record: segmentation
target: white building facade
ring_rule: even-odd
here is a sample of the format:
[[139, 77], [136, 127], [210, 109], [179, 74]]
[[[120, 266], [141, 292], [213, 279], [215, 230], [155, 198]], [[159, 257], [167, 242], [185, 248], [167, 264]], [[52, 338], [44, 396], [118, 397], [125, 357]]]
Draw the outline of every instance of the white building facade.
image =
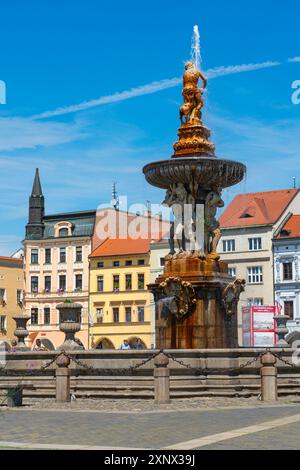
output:
[[297, 331], [300, 332], [300, 216], [296, 215], [291, 215], [286, 222], [280, 229], [274, 238], [273, 242], [274, 262], [274, 274], [275, 296], [276, 302], [280, 305], [281, 313], [287, 315], [290, 319], [287, 324], [290, 333]]

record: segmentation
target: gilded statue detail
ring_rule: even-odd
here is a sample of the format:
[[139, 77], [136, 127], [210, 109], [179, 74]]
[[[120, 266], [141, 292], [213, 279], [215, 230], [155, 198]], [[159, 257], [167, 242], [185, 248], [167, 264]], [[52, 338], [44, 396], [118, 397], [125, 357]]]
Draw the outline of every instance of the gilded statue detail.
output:
[[[183, 77], [183, 89], [182, 93], [184, 101], [183, 105], [180, 109], [180, 118], [182, 126], [191, 125], [197, 125], [201, 124], [201, 110], [203, 106], [203, 102], [202, 95], [207, 85], [207, 80], [203, 73], [194, 66], [193, 62], [188, 62], [185, 67], [185, 71]], [[198, 85], [199, 78], [201, 78], [203, 82], [203, 88], [199, 88]]]
[[[204, 104], [203, 99], [203, 93], [207, 86], [207, 80], [203, 72], [196, 67], [193, 62], [186, 62], [185, 69], [183, 76], [183, 85], [182, 94], [184, 103], [180, 108], [180, 116], [181, 126], [178, 133], [179, 141], [174, 144], [174, 148], [175, 152], [174, 157], [178, 157], [187, 155], [214, 156], [215, 152], [214, 144], [209, 140], [210, 136], [210, 132], [203, 124], [201, 120], [202, 116], [202, 109]], [[202, 82], [202, 86], [197, 85], [200, 79]]]

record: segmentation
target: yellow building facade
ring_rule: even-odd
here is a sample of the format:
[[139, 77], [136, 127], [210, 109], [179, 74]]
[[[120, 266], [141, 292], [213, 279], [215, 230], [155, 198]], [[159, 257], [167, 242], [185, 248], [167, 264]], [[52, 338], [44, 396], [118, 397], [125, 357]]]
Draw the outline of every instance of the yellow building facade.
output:
[[19, 258], [4, 257], [0, 257], [0, 344], [5, 342], [7, 346], [10, 346], [12, 339], [15, 339], [14, 334], [16, 326], [13, 316], [22, 314], [23, 306], [23, 293], [24, 285], [23, 264], [23, 260]]
[[154, 328], [150, 318], [150, 306], [153, 301], [152, 294], [147, 290], [147, 286], [150, 282], [150, 240], [109, 240], [103, 242], [90, 256], [90, 314], [89, 343], [90, 347], [100, 349], [119, 349], [124, 340], [128, 340], [131, 348], [135, 348], [139, 342], [141, 348], [151, 348], [154, 344]]

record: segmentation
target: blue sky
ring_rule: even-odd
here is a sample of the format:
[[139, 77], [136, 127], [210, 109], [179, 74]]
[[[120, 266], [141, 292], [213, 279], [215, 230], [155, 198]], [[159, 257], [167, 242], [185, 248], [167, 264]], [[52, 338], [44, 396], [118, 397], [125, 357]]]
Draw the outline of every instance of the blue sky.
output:
[[[300, 107], [291, 103], [291, 83], [300, 78], [299, 14], [300, 8], [299, 0], [288, 0], [284, 3], [274, 0], [244, 2], [240, 0], [216, 1], [189, 0], [188, 5], [181, 0], [121, 1], [104, 2], [99, 0], [11, 0], [0, 5], [1, 24], [0, 35], [0, 80], [6, 81], [8, 102], [0, 108], [0, 254], [11, 254], [19, 245], [23, 237], [27, 216], [27, 206], [35, 168], [39, 166], [47, 213], [95, 208], [110, 201], [112, 182], [117, 181], [119, 195], [128, 195], [130, 203], [150, 201], [157, 203], [163, 199], [162, 192], [146, 184], [142, 172], [145, 163], [170, 157], [179, 125], [178, 110], [181, 103], [181, 87], [178, 78], [182, 76], [184, 61], [189, 58], [193, 25], [198, 23], [201, 36], [202, 68], [211, 72], [203, 117], [204, 121], [211, 129], [218, 156], [243, 161], [248, 167], [247, 179], [236, 187], [224, 192], [225, 203], [238, 193], [291, 187], [292, 176], [296, 176], [300, 185], [299, 158]], [[237, 66], [224, 76], [224, 70], [210, 70], [221, 67]], [[248, 65], [248, 72], [242, 72], [242, 64]], [[84, 108], [75, 106], [84, 102], [90, 103]], [[59, 108], [67, 109], [51, 113]], [[108, 97], [97, 102], [90, 101]]]

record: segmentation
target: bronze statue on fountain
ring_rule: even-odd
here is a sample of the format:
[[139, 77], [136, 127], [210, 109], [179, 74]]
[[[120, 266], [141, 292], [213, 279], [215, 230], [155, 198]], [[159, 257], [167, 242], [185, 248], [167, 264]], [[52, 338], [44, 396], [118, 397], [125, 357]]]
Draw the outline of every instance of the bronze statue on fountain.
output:
[[[167, 190], [163, 203], [172, 209], [174, 220], [170, 233], [170, 251], [165, 260], [164, 273], [148, 288], [153, 292], [156, 304], [156, 345], [160, 348], [227, 348], [237, 347], [237, 306], [240, 294], [244, 287], [245, 281], [232, 279], [228, 273], [228, 265], [220, 259], [217, 253], [217, 246], [221, 236], [220, 227], [216, 217], [218, 208], [223, 208], [222, 189], [236, 184], [242, 180], [246, 171], [245, 166], [238, 162], [219, 159], [215, 156], [215, 146], [210, 140], [210, 132], [202, 123], [203, 94], [207, 81], [203, 73], [195, 67], [194, 62], [188, 62], [185, 67], [182, 96], [184, 103], [180, 110], [181, 127], [178, 132], [179, 139], [174, 145], [174, 153], [171, 159], [148, 164], [143, 169], [146, 179], [151, 185]], [[197, 87], [200, 77], [203, 82], [203, 88]]]

